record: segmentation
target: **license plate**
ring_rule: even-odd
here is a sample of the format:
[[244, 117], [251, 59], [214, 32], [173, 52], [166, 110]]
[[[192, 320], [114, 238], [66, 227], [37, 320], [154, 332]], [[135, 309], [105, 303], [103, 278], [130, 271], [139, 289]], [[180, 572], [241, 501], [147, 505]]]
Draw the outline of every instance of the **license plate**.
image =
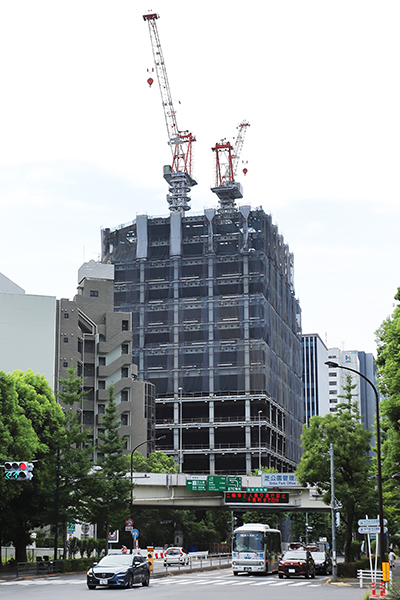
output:
[[108, 585], [108, 580], [106, 579], [100, 579], [100, 585]]
[[250, 567], [244, 567], [244, 571], [250, 571], [251, 573], [252, 569], [251, 567]]
[[288, 572], [291, 573], [295, 573], [295, 569], [288, 569]]

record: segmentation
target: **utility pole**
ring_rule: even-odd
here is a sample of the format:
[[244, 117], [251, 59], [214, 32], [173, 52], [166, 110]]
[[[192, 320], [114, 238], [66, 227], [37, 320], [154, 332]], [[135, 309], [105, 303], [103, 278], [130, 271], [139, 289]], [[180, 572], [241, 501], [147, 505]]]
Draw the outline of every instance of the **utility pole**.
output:
[[334, 484], [334, 447], [331, 442], [329, 451], [330, 457], [331, 488], [331, 516], [332, 538], [332, 561], [333, 581], [336, 582], [337, 580], [337, 568], [336, 545], [336, 502]]

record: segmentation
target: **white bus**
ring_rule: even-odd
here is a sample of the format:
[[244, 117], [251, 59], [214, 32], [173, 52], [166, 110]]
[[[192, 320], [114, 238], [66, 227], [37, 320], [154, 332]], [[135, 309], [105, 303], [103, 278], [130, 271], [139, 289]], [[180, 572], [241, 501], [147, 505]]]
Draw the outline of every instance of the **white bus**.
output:
[[266, 574], [278, 571], [278, 563], [281, 552], [281, 532], [276, 529], [271, 529], [267, 524], [252, 523], [248, 523], [233, 530], [232, 566], [233, 574], [237, 575], [241, 572]]

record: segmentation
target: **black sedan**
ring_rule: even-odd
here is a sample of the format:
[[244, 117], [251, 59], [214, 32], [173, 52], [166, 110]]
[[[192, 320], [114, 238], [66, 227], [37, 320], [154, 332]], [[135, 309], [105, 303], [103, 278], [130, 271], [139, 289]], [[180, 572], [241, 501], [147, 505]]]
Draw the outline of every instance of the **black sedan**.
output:
[[94, 589], [98, 586], [103, 587], [121, 587], [130, 588], [135, 584], [141, 584], [148, 587], [150, 579], [150, 571], [148, 562], [141, 554], [127, 554], [119, 553], [117, 554], [109, 554], [93, 565], [87, 573], [87, 585], [89, 589]]
[[310, 552], [311, 551], [305, 550], [288, 550], [280, 559], [278, 565], [278, 574], [279, 578], [295, 576], [303, 576], [306, 578], [310, 577], [315, 578], [315, 564]]
[[332, 574], [332, 563], [331, 559], [327, 553], [323, 551], [311, 551], [312, 556], [314, 560], [316, 573], [319, 574]]

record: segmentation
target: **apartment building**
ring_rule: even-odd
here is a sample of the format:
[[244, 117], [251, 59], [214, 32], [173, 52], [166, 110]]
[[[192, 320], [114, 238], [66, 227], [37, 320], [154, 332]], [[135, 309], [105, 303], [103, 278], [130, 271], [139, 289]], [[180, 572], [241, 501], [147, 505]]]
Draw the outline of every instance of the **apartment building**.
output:
[[154, 440], [155, 424], [155, 388], [153, 384], [137, 378], [137, 367], [132, 362], [132, 317], [130, 313], [114, 312], [113, 306], [114, 292], [114, 267], [92, 261], [80, 267], [78, 275], [78, 292], [73, 300], [63, 299], [57, 301], [56, 362], [57, 379], [56, 392], [59, 386], [58, 379], [67, 377], [67, 368], [72, 364], [84, 379], [85, 398], [79, 407], [73, 407], [80, 412], [84, 424], [93, 431], [93, 442], [96, 441], [109, 395], [107, 388], [113, 384], [118, 413], [121, 420], [120, 435], [125, 439], [125, 449], [127, 454], [144, 441], [149, 440], [147, 444], [141, 445], [140, 450], [143, 454], [154, 450]]

